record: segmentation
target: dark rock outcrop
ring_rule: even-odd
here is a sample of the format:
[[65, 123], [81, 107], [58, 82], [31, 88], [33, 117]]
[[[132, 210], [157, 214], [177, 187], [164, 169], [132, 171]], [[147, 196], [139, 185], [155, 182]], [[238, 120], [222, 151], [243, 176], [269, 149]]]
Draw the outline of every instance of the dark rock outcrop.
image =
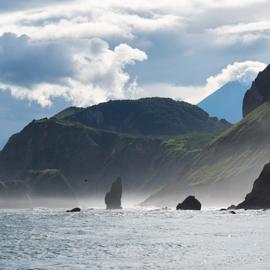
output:
[[176, 210], [201, 210], [201, 203], [194, 197], [196, 196], [188, 196], [183, 202], [178, 204], [176, 208]]
[[105, 198], [106, 209], [122, 209], [121, 205], [122, 189], [122, 181], [121, 177], [118, 177], [112, 184], [110, 191], [106, 193]]
[[77, 207], [70, 210], [65, 211], [67, 212], [80, 212], [81, 210], [81, 209]]
[[243, 103], [243, 115], [244, 117], [249, 113], [261, 105], [265, 102], [270, 100], [270, 64], [265, 70], [259, 73], [257, 77], [253, 83], [251, 88], [246, 92]]
[[237, 206], [238, 209], [269, 209], [270, 207], [270, 163], [268, 163], [264, 168], [259, 177], [254, 183], [252, 191], [246, 197], [244, 201]]

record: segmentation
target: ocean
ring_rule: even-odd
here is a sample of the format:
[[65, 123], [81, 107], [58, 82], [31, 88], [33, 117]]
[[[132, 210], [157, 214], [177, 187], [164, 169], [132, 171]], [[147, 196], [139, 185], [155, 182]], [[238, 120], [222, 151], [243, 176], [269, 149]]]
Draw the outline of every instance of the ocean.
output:
[[177, 211], [173, 209], [146, 209], [140, 208], [108, 211], [101, 209], [84, 209], [78, 213], [66, 213], [64, 209], [52, 209], [39, 208], [35, 209], [4, 209], [0, 210], [0, 270], [53, 270], [66, 269], [70, 270], [85, 269], [89, 270], [102, 269], [154, 269], [174, 269], [201, 270], [206, 269], [251, 270], [270, 269], [270, 211], [237, 211], [236, 215], [225, 212], [211, 210], [197, 211]]

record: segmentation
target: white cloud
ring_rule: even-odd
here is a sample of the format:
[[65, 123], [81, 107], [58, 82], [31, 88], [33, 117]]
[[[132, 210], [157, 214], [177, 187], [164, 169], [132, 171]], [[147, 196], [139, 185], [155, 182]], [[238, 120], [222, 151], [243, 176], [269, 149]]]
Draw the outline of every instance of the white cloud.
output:
[[209, 33], [213, 35], [216, 43], [222, 46], [237, 44], [241, 43], [246, 44], [250, 44], [256, 41], [261, 39], [270, 38], [270, 21], [256, 21], [258, 22], [245, 23], [241, 23], [233, 25], [226, 25], [212, 29], [209, 29]]
[[[226, 55], [221, 55], [218, 46], [214, 47], [214, 40], [217, 44], [229, 45], [237, 43], [249, 43], [259, 39], [268, 37], [270, 30], [270, 21], [256, 21], [256, 13], [252, 9], [261, 4], [265, 9], [264, 16], [268, 16], [267, 8], [269, 0], [247, 0], [243, 1], [227, 0], [169, 0], [165, 1], [141, 0], [95, 0], [61, 1], [61, 5], [49, 0], [39, 1], [50, 3], [39, 8], [28, 5], [26, 9], [18, 9], [13, 12], [1, 13], [0, 20], [0, 33], [12, 32], [18, 35], [28, 35], [27, 39], [21, 38], [24, 42], [23, 50], [18, 43], [12, 52], [7, 46], [9, 54], [0, 52], [0, 80], [2, 88], [10, 89], [14, 96], [37, 101], [44, 106], [50, 105], [54, 97], [63, 97], [77, 105], [87, 105], [113, 98], [133, 97], [147, 95], [169, 96], [186, 100], [195, 103], [230, 80], [244, 80], [241, 74], [254, 74], [262, 67], [260, 63], [252, 62], [236, 63], [227, 67], [219, 75], [208, 78], [206, 85], [196, 85], [196, 81], [201, 81], [206, 75], [193, 66], [206, 60], [226, 63], [231, 62], [232, 57], [227, 61]], [[136, 81], [131, 82], [130, 76], [125, 70], [127, 65], [133, 64], [137, 61], [144, 61], [147, 57], [143, 51], [134, 48], [134, 43], [147, 48], [152, 61], [151, 70], [142, 69], [145, 73], [149, 72], [152, 83], [140, 87]], [[194, 85], [188, 86], [180, 84], [189, 74], [198, 74], [194, 80]], [[47, 53], [55, 49], [49, 50], [46, 44], [55, 43], [57, 59], [54, 66], [53, 58]], [[29, 60], [36, 59], [35, 66], [36, 72], [31, 72], [29, 76], [24, 73], [26, 65], [32, 71]], [[8, 60], [7, 55], [11, 56], [16, 55], [16, 61], [11, 65], [5, 65], [3, 60], [12, 61], [12, 57]], [[155, 80], [163, 81], [163, 73], [169, 83], [160, 84], [152, 82]], [[27, 82], [23, 84], [18, 74], [25, 75]], [[179, 68], [184, 79], [175, 75]], [[160, 44], [160, 37], [163, 33], [167, 34]], [[117, 44], [114, 49], [109, 48], [109, 44]], [[255, 21], [249, 24], [249, 15], [254, 14], [250, 20]], [[31, 54], [39, 50], [43, 53]], [[59, 74], [55, 70], [65, 71]], [[154, 69], [161, 70], [156, 74]], [[155, 47], [153, 53], [150, 47]], [[170, 70], [173, 75], [167, 75]]]
[[244, 62], [236, 62], [232, 64], [229, 65], [221, 71], [218, 75], [209, 77], [207, 80], [207, 84], [206, 87], [211, 91], [215, 90], [221, 87], [227, 83], [233, 81], [238, 81], [245, 84], [249, 85], [257, 76], [257, 74], [261, 71], [266, 68], [266, 64], [260, 62], [254, 61], [246, 61]]
[[257, 5], [261, 3], [266, 3], [269, 1], [267, 0], [247, 0], [243, 1], [229, 0], [206, 0], [208, 1], [204, 1], [206, 7], [217, 8], [229, 8], [229, 9], [242, 7], [244, 6]]
[[[181, 24], [181, 20], [180, 16], [164, 12], [159, 8], [164, 5], [157, 4], [150, 8], [149, 3], [141, 2], [142, 5], [135, 4], [130, 1], [119, 1], [105, 0], [103, 1], [77, 1], [65, 4], [49, 6], [45, 9], [32, 9], [25, 11], [18, 11], [11, 14], [2, 14], [0, 18], [0, 34], [7, 32], [12, 32], [18, 35], [26, 34], [32, 38], [37, 39], [76, 38], [89, 38], [93, 37], [108, 38], [118, 38], [133, 39], [135, 32], [154, 32], [162, 30], [167, 31], [176, 27]], [[157, 12], [152, 12], [153, 9]]]
[[[121, 98], [125, 98], [125, 89], [129, 87], [130, 76], [125, 70], [127, 65], [135, 64], [136, 61], [143, 61], [147, 59], [147, 55], [142, 51], [131, 47], [125, 44], [121, 44], [117, 46], [112, 50], [105, 41], [96, 38], [85, 42], [83, 47], [72, 49], [65, 52], [64, 57], [59, 57], [58, 69], [67, 64], [73, 67], [72, 72], [60, 73], [55, 69], [50, 76], [40, 77], [27, 77], [27, 81], [20, 82], [21, 74], [13, 74], [10, 70], [10, 66], [17, 65], [22, 66], [30, 72], [35, 70], [36, 66], [41, 66], [39, 72], [51, 70], [52, 66], [46, 64], [51, 55], [55, 55], [54, 47], [58, 53], [61, 54], [57, 47], [50, 46], [40, 47], [33, 46], [29, 39], [24, 37], [17, 37], [12, 34], [12, 39], [0, 39], [0, 49], [4, 47], [6, 55], [12, 55], [12, 43], [16, 43], [15, 51], [20, 51], [24, 56], [30, 46], [31, 54], [26, 54], [27, 58], [15, 57], [17, 62], [13, 63], [13, 58], [8, 57], [1, 59], [6, 65], [0, 65], [2, 74], [8, 74], [3, 77], [0, 73], [0, 87], [2, 90], [9, 90], [14, 97], [38, 102], [41, 106], [47, 106], [51, 105], [54, 98], [58, 97], [62, 97], [78, 106], [85, 106], [110, 99]], [[38, 60], [38, 65], [32, 65], [37, 55], [36, 51], [42, 55]], [[1, 42], [8, 43], [3, 46]]]
[[255, 79], [258, 73], [263, 70], [267, 66], [263, 63], [254, 61], [247, 61], [245, 62], [236, 62], [229, 65], [225, 68], [218, 74], [214, 76], [208, 78], [205, 85], [195, 85], [185, 86], [173, 85], [165, 83], [160, 83], [144, 85], [142, 88], [144, 91], [139, 94], [142, 96], [150, 96], [171, 97], [177, 99], [183, 100], [189, 102], [193, 104], [197, 104], [206, 97], [214, 92], [229, 82], [238, 81], [247, 85], [247, 88], [254, 79]]
[[46, 7], [38, 8], [36, 7], [24, 9], [15, 11], [12, 13], [2, 13], [0, 19], [0, 34], [7, 32], [12, 32], [18, 35], [24, 34], [36, 39], [74, 38], [82, 37], [121, 38], [132, 39], [138, 32], [143, 33], [162, 31], [176, 31], [186, 26], [195, 26], [197, 22], [197, 14], [204, 14], [217, 9], [237, 9], [245, 8], [262, 3], [267, 3], [267, 0], [247, 0], [243, 1], [227, 0], [206, 0], [202, 1], [194, 0], [170, 0], [164, 1], [142, 0], [132, 1], [134, 0], [78, 0], [76, 1], [61, 1], [58, 5], [49, 0]]

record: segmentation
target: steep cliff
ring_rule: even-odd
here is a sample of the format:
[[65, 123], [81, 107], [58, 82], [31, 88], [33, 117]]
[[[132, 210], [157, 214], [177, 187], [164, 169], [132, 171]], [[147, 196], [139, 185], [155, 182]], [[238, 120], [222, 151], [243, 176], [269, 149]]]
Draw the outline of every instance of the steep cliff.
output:
[[255, 182], [253, 186], [252, 190], [246, 197], [244, 201], [237, 206], [237, 208], [250, 209], [269, 209], [270, 207], [270, 163], [268, 163], [264, 168], [259, 177]]
[[187, 164], [202, 148], [212, 138], [212, 134], [193, 134], [164, 138], [138, 137], [93, 129], [77, 123], [52, 118], [32, 122], [19, 133], [11, 137], [8, 143], [0, 153], [0, 179], [5, 182], [14, 179], [23, 181], [22, 176], [26, 171], [32, 170], [37, 171], [49, 169], [56, 169], [61, 171], [77, 196], [82, 195], [88, 196], [95, 195], [104, 195], [111, 183], [111, 179], [115, 178], [120, 174], [125, 180], [125, 192], [139, 193], [143, 196], [161, 188], [164, 184], [175, 178], [177, 174], [183, 170]]
[[170, 203], [173, 205], [180, 196], [184, 197], [192, 193], [201, 198], [203, 204], [225, 205], [237, 202], [249, 192], [253, 184], [254, 179], [258, 177], [264, 165], [270, 161], [270, 103], [265, 103], [251, 112], [239, 123], [218, 136], [197, 156], [190, 162], [183, 173], [179, 174], [175, 181], [169, 184], [146, 200], [145, 204], [156, 204], [161, 205]]
[[270, 101], [270, 82], [269, 84], [270, 78], [270, 64], [264, 71], [260, 72], [255, 80], [252, 84], [252, 86], [246, 93], [244, 97], [243, 106], [243, 115], [244, 117], [249, 113], [261, 105], [265, 102]]

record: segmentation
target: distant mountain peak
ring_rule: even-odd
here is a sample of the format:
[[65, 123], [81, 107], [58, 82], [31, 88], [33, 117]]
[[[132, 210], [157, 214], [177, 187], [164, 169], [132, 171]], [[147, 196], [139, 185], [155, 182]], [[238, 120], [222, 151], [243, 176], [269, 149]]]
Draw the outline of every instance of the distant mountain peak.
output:
[[209, 96], [207, 97], [198, 104], [198, 106], [208, 112], [210, 116], [216, 116], [219, 118], [223, 118], [227, 120], [232, 123], [235, 123], [241, 120], [242, 116], [242, 104], [244, 96], [246, 91], [249, 87], [246, 83], [237, 81], [233, 81], [226, 84]]

